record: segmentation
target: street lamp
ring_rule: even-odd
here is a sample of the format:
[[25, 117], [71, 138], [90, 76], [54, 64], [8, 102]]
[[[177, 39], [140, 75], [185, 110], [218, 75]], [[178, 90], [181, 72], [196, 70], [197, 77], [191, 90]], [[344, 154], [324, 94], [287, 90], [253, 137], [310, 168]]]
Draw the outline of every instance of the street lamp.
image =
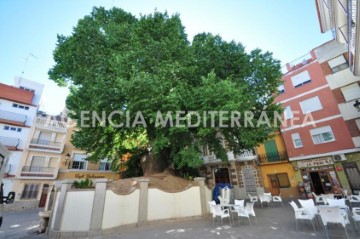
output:
[[66, 166], [70, 158], [70, 154], [68, 152], [65, 156], [65, 160], [64, 165]]
[[360, 104], [359, 99], [358, 101], [357, 99], [353, 105], [360, 113]]

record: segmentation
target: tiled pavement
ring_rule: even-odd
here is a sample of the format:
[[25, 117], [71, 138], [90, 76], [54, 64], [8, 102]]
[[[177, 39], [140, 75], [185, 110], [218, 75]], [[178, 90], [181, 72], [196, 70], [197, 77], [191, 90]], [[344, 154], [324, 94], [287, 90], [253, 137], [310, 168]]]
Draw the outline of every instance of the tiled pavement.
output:
[[[299, 222], [299, 230], [296, 230], [293, 210], [288, 203], [284, 203], [284, 207], [262, 208], [257, 206], [255, 210], [257, 217], [257, 223], [252, 217], [252, 227], [246, 218], [241, 219], [240, 223], [236, 220], [231, 226], [227, 220], [223, 226], [218, 225], [212, 226], [212, 218], [194, 218], [182, 220], [169, 220], [153, 223], [139, 227], [128, 227], [111, 234], [104, 235], [100, 237], [94, 237], [97, 239], [102, 238], [113, 239], [117, 238], [136, 239], [142, 238], [151, 239], [162, 239], [187, 238], [195, 239], [200, 238], [213, 239], [240, 239], [238, 238], [247, 239], [268, 239], [280, 239], [321, 238], [325, 238], [323, 226], [319, 223], [316, 223], [316, 233], [309, 222]], [[3, 226], [0, 229], [0, 238], [13, 239], [25, 238], [38, 239], [49, 238], [43, 234], [36, 234], [38, 219], [37, 214], [39, 210], [27, 210], [20, 212], [11, 212], [5, 213]], [[329, 230], [330, 238], [335, 239], [346, 238], [342, 226], [330, 225]], [[350, 238], [360, 238], [360, 232], [352, 230], [352, 226], [347, 226]]]

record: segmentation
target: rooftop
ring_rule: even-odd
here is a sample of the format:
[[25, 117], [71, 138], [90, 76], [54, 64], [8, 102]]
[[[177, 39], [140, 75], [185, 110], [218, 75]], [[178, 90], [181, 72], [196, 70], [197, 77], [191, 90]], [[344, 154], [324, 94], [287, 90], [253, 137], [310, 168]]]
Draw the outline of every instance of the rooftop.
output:
[[4, 84], [0, 83], [0, 99], [3, 99], [16, 102], [19, 103], [28, 104], [26, 105], [31, 105], [34, 103], [32, 103], [34, 95], [34, 93], [29, 91], [11, 86]]

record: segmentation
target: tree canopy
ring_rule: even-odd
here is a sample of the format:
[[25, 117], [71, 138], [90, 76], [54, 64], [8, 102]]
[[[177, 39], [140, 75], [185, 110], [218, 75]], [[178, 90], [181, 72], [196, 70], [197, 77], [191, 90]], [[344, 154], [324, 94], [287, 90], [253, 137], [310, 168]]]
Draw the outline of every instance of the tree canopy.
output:
[[[274, 97], [281, 79], [280, 62], [272, 57], [271, 53], [256, 49], [247, 53], [242, 43], [224, 41], [220, 36], [207, 33], [200, 33], [193, 38], [192, 43], [188, 39], [178, 14], [170, 16], [166, 13], [157, 12], [137, 18], [121, 9], [115, 8], [108, 10], [101, 8], [93, 8], [92, 13], [80, 20], [70, 36], [59, 35], [57, 45], [53, 55], [56, 64], [49, 70], [49, 77], [60, 86], [68, 86], [70, 90], [66, 103], [71, 118], [77, 121], [78, 129], [72, 137], [72, 141], [75, 147], [83, 149], [91, 153], [89, 160], [97, 160], [101, 158], [119, 158], [123, 154], [129, 152], [139, 161], [139, 154], [150, 156], [145, 159], [159, 165], [155, 170], [160, 171], [172, 164], [176, 169], [197, 167], [202, 164], [201, 151], [204, 144], [221, 159], [226, 160], [226, 150], [231, 150], [235, 153], [240, 153], [246, 149], [250, 149], [267, 138], [274, 128], [268, 125], [261, 125], [257, 127], [228, 127], [212, 126], [211, 120], [218, 121], [220, 111], [239, 112], [241, 120], [247, 110], [253, 112], [254, 116], [251, 120], [256, 126], [256, 121], [265, 110], [272, 123], [274, 111], [281, 112], [280, 106], [274, 103]], [[178, 118], [175, 112], [181, 112], [182, 116], [195, 124], [176, 127], [168, 122], [164, 125], [158, 125], [158, 112], [163, 112], [164, 118], [168, 111], [173, 119]], [[108, 115], [102, 121], [89, 119], [87, 125], [83, 124], [86, 111]], [[197, 112], [201, 123], [196, 125], [196, 117], [191, 117], [191, 112]], [[132, 125], [134, 119], [142, 120], [146, 123]], [[224, 121], [230, 125], [230, 113]], [[214, 119], [208, 116], [209, 111], [214, 112]], [[126, 127], [125, 122], [130, 119], [130, 127]], [[123, 123], [123, 127], [114, 127]], [[137, 112], [141, 112], [142, 119]], [[225, 146], [223, 140], [227, 142]]]

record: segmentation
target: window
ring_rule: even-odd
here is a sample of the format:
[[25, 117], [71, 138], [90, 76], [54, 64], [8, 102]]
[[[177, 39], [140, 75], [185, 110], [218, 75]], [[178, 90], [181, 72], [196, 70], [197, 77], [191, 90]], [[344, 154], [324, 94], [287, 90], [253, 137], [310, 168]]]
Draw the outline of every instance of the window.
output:
[[339, 56], [329, 61], [328, 62], [329, 65], [333, 73], [340, 71], [349, 67], [349, 66], [344, 56], [342, 55]]
[[294, 145], [294, 147], [297, 148], [303, 147], [302, 141], [300, 137], [300, 134], [298, 133], [295, 133], [291, 134], [291, 135]]
[[22, 200], [31, 199], [37, 199], [38, 192], [39, 190], [40, 184], [25, 184], [24, 187], [21, 197]]
[[27, 106], [22, 105], [14, 103], [13, 103], [12, 107], [26, 110], [29, 110], [29, 107]]
[[100, 165], [99, 170], [101, 170], [106, 171], [111, 169], [111, 162], [100, 162]]
[[314, 144], [321, 144], [323, 143], [335, 141], [335, 139], [330, 126], [324, 126], [326, 127], [317, 128], [310, 130], [310, 133], [312, 137]]
[[286, 106], [284, 109], [284, 116], [285, 120], [293, 118], [293, 114], [290, 106]]
[[357, 82], [353, 84], [349, 85], [341, 88], [342, 94], [343, 94], [346, 101], [350, 101], [355, 99], [360, 98], [360, 88]]
[[309, 113], [323, 109], [322, 105], [318, 96], [316, 96], [300, 102], [300, 104], [303, 114], [305, 114]]
[[299, 87], [307, 83], [311, 82], [311, 79], [309, 74], [308, 71], [304, 71], [300, 73], [292, 77], [291, 76], [292, 83], [294, 87], [295, 88]]
[[86, 170], [87, 168], [87, 161], [84, 159], [88, 156], [86, 154], [74, 153], [73, 158], [73, 160], [71, 168], [73, 169], [82, 170]]
[[5, 125], [3, 129], [8, 131], [21, 132], [22, 130], [23, 129], [19, 127], [7, 126]]
[[26, 87], [20, 86], [19, 88], [24, 90], [29, 91], [34, 93], [36, 91], [32, 89]]
[[278, 180], [279, 184], [279, 188], [289, 188], [291, 186], [289, 180], [287, 173], [278, 173], [280, 174], [276, 174], [276, 176]]
[[285, 92], [284, 85], [283, 84], [279, 86], [278, 89], [279, 93], [284, 93]]

